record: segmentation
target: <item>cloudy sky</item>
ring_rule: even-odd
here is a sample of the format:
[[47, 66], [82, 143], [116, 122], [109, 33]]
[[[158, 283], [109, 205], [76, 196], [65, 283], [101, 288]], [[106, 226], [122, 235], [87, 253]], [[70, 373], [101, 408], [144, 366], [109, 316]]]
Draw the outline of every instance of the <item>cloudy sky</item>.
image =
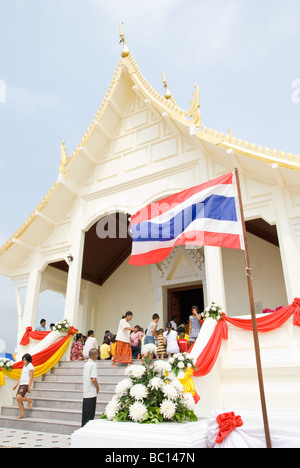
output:
[[[126, 0], [0, 0], [0, 245], [4, 243], [17, 229], [41, 200], [57, 178], [61, 142], [65, 138], [68, 154], [73, 151], [88, 127], [105, 94], [120, 56], [119, 23], [123, 21], [126, 41], [142, 72], [153, 87], [163, 93], [161, 74], [165, 68], [169, 87], [180, 106], [188, 110], [195, 83], [199, 84], [202, 117], [204, 124], [225, 133], [230, 127], [236, 137], [274, 149], [300, 154], [300, 4], [298, 0]], [[0, 340], [5, 338], [7, 350], [12, 351], [16, 343], [16, 305], [12, 281], [0, 276]], [[62, 309], [61, 298], [41, 296], [38, 315], [45, 315], [49, 323]]]

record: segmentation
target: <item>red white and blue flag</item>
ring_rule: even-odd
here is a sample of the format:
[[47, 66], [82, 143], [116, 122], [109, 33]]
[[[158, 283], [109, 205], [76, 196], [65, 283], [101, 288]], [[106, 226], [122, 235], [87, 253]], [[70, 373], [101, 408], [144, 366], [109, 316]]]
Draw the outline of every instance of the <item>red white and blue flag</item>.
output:
[[131, 217], [132, 253], [128, 263], [134, 265], [143, 265], [159, 263], [167, 257], [175, 246], [181, 245], [198, 246], [216, 246], [244, 250], [245, 248], [235, 173], [230, 173], [151, 204], [141, 210]]

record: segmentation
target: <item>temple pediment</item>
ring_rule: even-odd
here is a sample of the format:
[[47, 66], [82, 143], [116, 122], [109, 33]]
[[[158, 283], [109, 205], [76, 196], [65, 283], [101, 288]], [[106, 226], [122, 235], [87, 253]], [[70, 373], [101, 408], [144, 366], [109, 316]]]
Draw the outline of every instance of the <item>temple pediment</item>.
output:
[[[164, 72], [162, 86], [166, 91], [161, 93], [152, 88], [137, 65], [124, 40], [122, 54], [103, 100], [90, 125], [73, 152], [69, 154], [68, 142], [63, 142], [59, 151], [60, 157], [57, 180], [41, 202], [16, 232], [0, 249], [0, 273], [12, 276], [16, 270], [27, 270], [31, 256], [37, 247], [48, 262], [48, 252], [54, 252], [50, 261], [62, 261], [72, 243], [68, 237], [79, 198], [87, 204], [82, 228], [87, 232], [98, 219], [113, 212], [131, 213], [143, 205], [196, 184], [209, 177], [221, 175], [238, 166], [242, 175], [243, 188], [249, 208], [249, 219], [264, 218], [273, 226], [276, 214], [269, 208], [273, 185], [287, 186], [292, 191], [291, 200], [299, 199], [299, 180], [300, 160], [299, 156], [269, 150], [234, 138], [231, 131], [226, 135], [204, 126], [199, 108], [199, 87], [191, 91], [192, 98], [186, 110], [180, 108], [168, 87]], [[108, 198], [115, 197], [118, 193], [118, 203]], [[156, 188], [153, 194], [153, 182]]]

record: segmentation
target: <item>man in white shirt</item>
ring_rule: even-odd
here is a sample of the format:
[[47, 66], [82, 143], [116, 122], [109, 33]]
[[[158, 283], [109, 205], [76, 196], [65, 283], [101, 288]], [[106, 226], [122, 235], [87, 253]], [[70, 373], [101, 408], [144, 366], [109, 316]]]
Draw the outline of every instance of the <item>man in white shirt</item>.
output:
[[98, 355], [98, 349], [92, 348], [89, 352], [89, 358], [84, 367], [83, 378], [83, 396], [82, 419], [82, 427], [89, 421], [94, 419], [95, 415], [96, 407], [97, 395], [99, 392], [99, 385], [97, 381], [97, 367], [96, 362]]

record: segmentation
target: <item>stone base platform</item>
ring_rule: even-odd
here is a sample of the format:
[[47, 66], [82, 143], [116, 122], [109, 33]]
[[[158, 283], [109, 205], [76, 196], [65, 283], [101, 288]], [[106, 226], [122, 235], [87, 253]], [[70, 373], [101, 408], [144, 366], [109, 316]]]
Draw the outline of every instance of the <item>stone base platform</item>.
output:
[[201, 420], [191, 423], [182, 423], [140, 424], [128, 422], [114, 422], [106, 420], [93, 420], [88, 423], [82, 428], [74, 432], [71, 437], [71, 448], [153, 448], [151, 449], [160, 448], [207, 448], [206, 441], [206, 420]]

